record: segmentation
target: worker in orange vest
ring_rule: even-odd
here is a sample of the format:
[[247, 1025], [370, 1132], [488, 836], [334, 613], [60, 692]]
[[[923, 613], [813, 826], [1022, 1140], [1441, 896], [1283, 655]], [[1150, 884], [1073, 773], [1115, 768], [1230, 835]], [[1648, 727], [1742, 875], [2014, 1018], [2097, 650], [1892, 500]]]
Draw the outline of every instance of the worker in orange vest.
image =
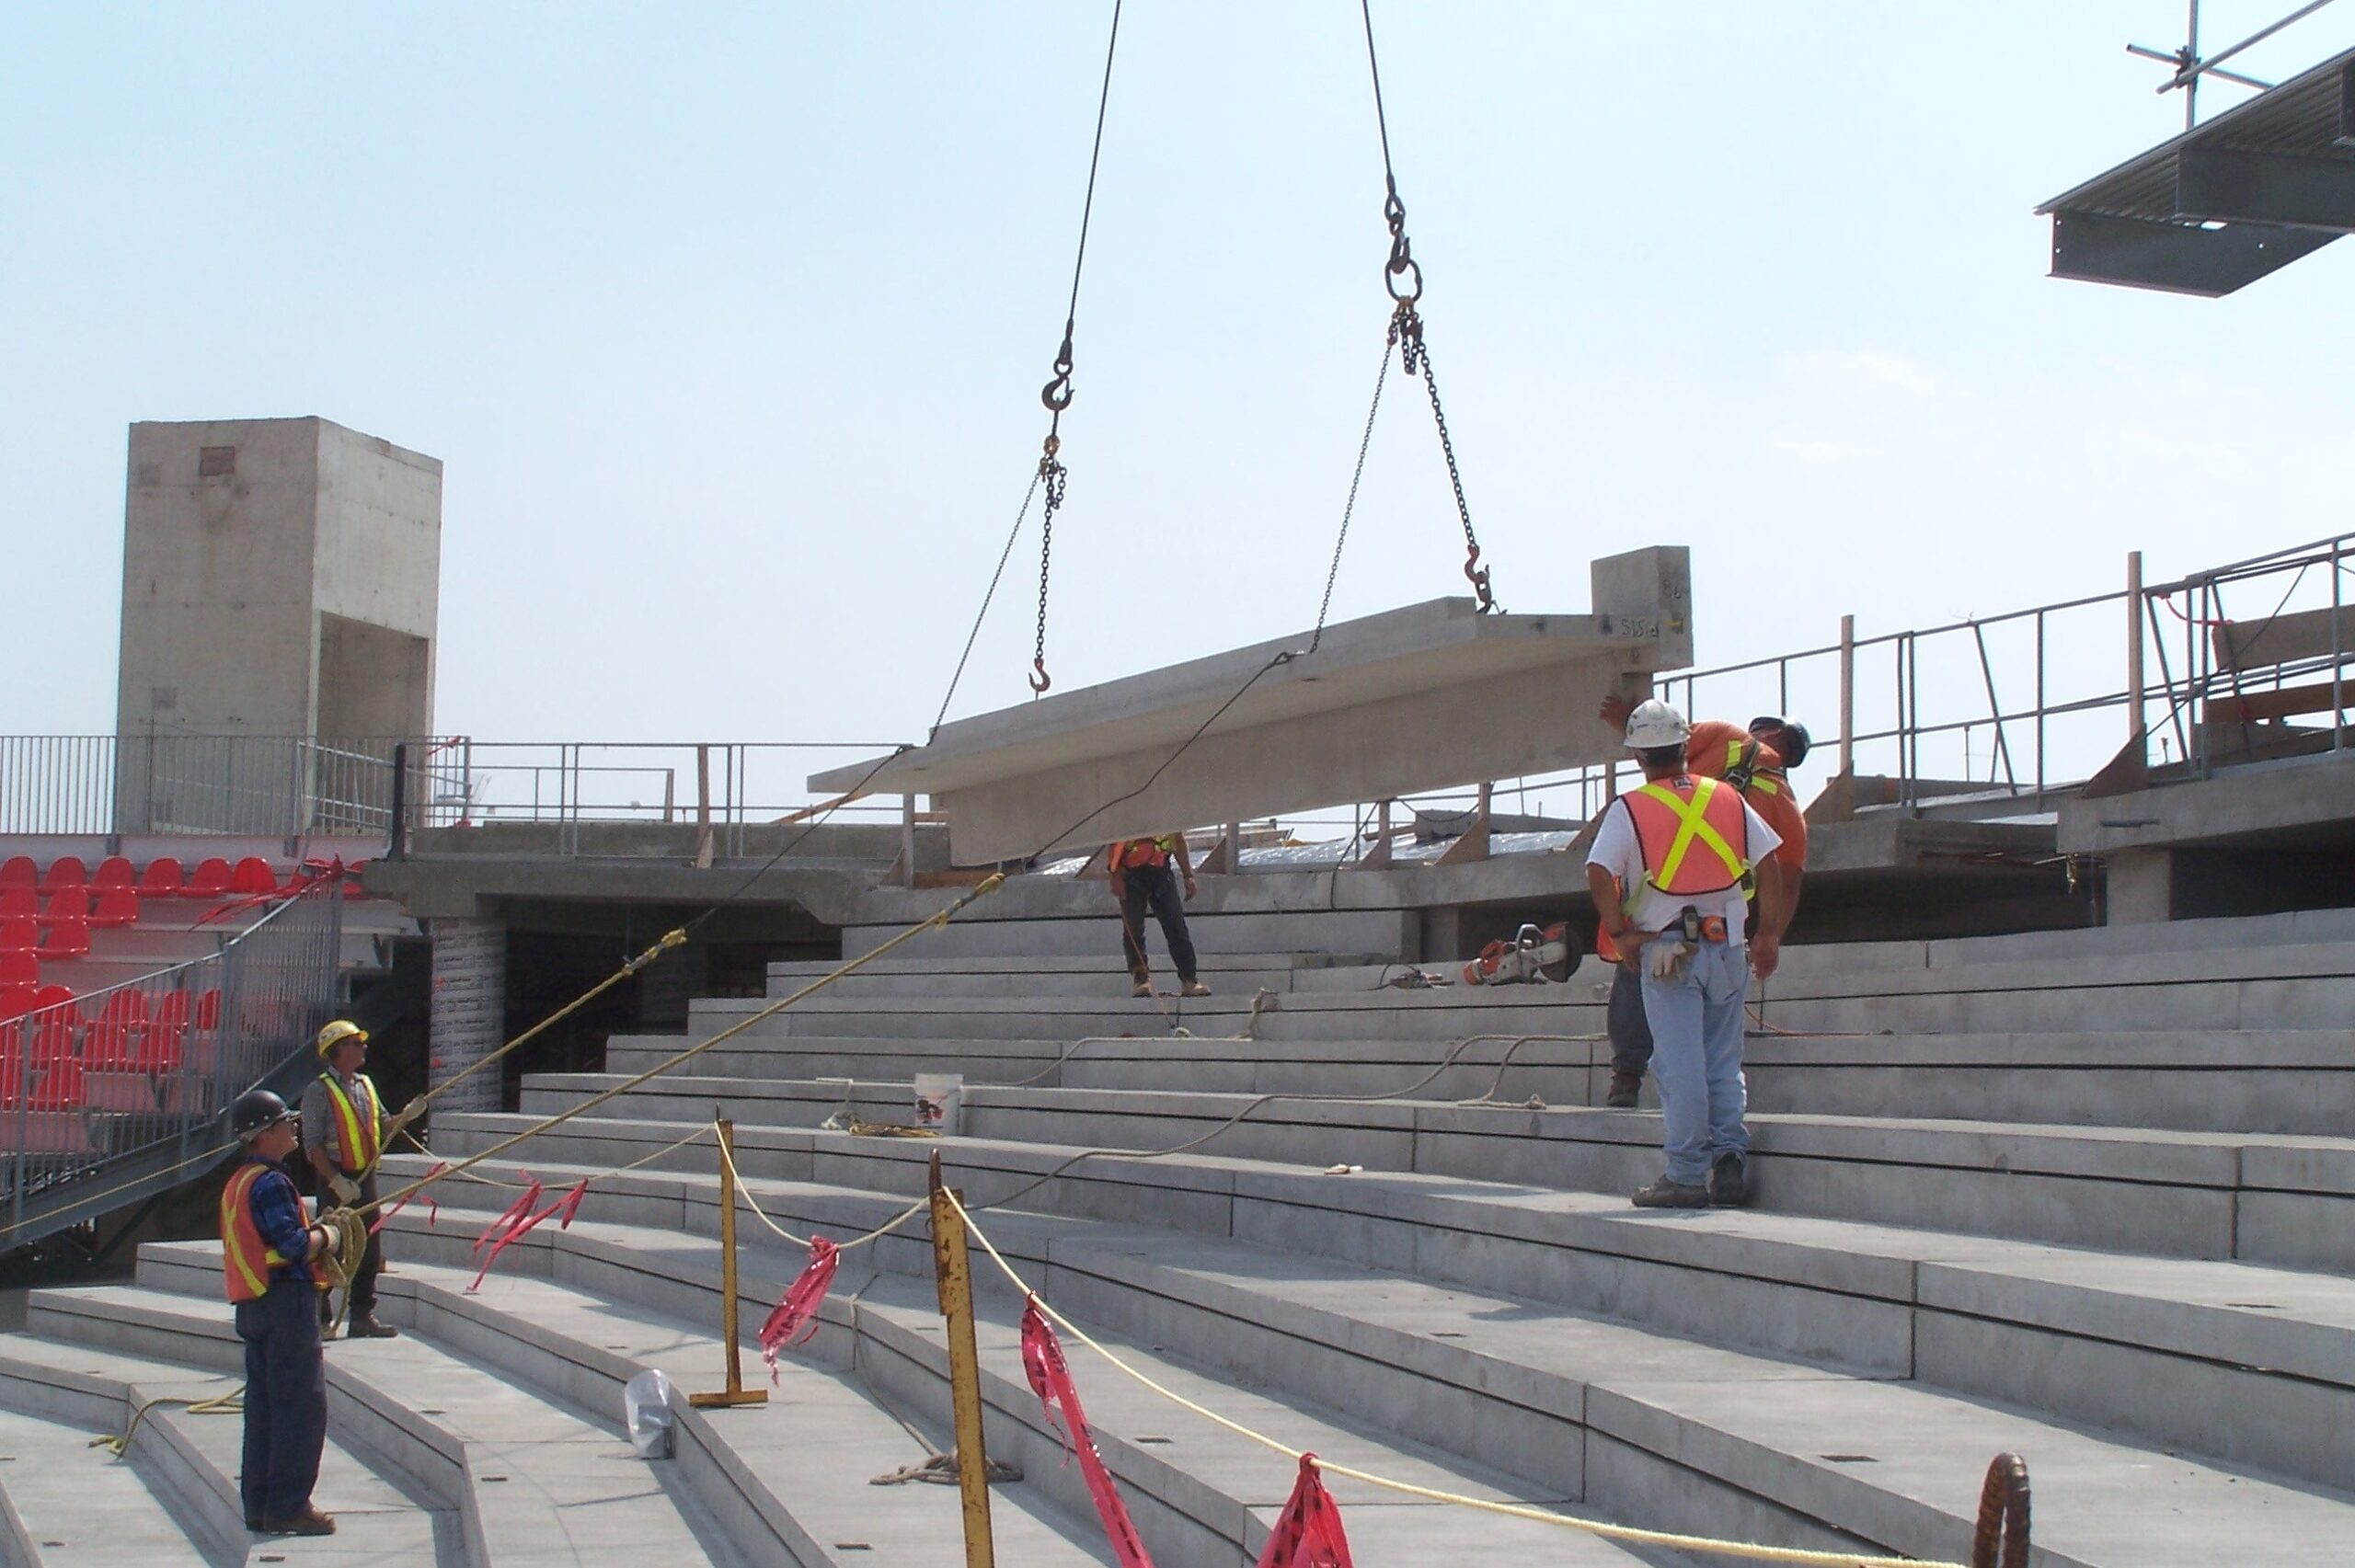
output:
[[1197, 956], [1187, 927], [1184, 905], [1178, 895], [1178, 877], [1182, 876], [1185, 896], [1191, 898], [1199, 891], [1185, 834], [1181, 831], [1154, 837], [1119, 841], [1107, 847], [1107, 867], [1113, 895], [1120, 909], [1123, 954], [1132, 979], [1135, 997], [1153, 995], [1149, 961], [1143, 940], [1143, 921], [1148, 910], [1158, 918], [1179, 979], [1182, 996], [1207, 997], [1212, 991], [1197, 976]]
[[[1685, 749], [1688, 773], [1730, 781], [1782, 841], [1771, 856], [1782, 871], [1779, 909], [1752, 904], [1758, 933], [1771, 941], [1753, 952], [1753, 970], [1765, 979], [1773, 968], [1758, 969], [1757, 960], [1767, 952], [1777, 953], [1797, 910], [1807, 858], [1808, 828], [1786, 774], [1803, 763], [1811, 741], [1805, 726], [1780, 715], [1761, 715], [1744, 728], [1721, 719], [1693, 722]], [[1635, 1108], [1653, 1048], [1636, 970], [1624, 963], [1615, 972], [1605, 1021], [1613, 1049], [1613, 1071], [1604, 1104], [1612, 1108]], [[1600, 717], [1624, 731], [1634, 704], [1614, 695], [1603, 702]], [[1604, 935], [1598, 938], [1597, 956], [1617, 964], [1621, 956]]]
[[[1781, 909], [1781, 869], [1770, 857], [1781, 840], [1735, 786], [1686, 769], [1690, 727], [1675, 708], [1655, 699], [1634, 708], [1624, 733], [1646, 780], [1604, 808], [1589, 854], [1587, 874], [1603, 933], [1639, 971], [1645, 1015], [1655, 1042], [1653, 1067], [1662, 1102], [1666, 1173], [1632, 1196], [1639, 1207], [1737, 1206], [1749, 1201], [1746, 1093], [1741, 1068], [1745, 996], [1752, 963], [1743, 927], [1752, 885], [1765, 910]], [[1775, 967], [1778, 933], [1762, 931], [1753, 961], [1765, 973]]]
[[258, 1089], [243, 1095], [232, 1109], [232, 1131], [245, 1145], [246, 1157], [227, 1181], [219, 1204], [225, 1286], [245, 1349], [244, 1436], [240, 1489], [247, 1528], [270, 1534], [332, 1535], [336, 1522], [311, 1503], [324, 1448], [327, 1414], [322, 1351], [315, 1304], [320, 1293], [310, 1260], [332, 1245], [325, 1228], [308, 1223], [286, 1161], [299, 1143], [299, 1118], [276, 1093]]

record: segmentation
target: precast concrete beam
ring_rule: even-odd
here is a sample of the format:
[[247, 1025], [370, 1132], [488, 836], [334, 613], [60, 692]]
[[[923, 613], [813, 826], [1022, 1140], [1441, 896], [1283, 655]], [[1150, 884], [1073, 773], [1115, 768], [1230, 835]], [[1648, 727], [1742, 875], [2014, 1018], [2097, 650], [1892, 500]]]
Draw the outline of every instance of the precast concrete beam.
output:
[[1621, 737], [1595, 716], [1603, 695], [1645, 690], [1650, 672], [1691, 662], [1690, 554], [1682, 547], [1653, 547], [1592, 563], [1592, 609], [1561, 613], [1478, 615], [1471, 600], [1436, 600], [1326, 628], [1313, 653], [1307, 632], [948, 724], [925, 747], [813, 775], [810, 787], [829, 794], [925, 794], [948, 818], [952, 857], [969, 865], [1200, 824], [1231, 821], [1560, 770], [1618, 755]]

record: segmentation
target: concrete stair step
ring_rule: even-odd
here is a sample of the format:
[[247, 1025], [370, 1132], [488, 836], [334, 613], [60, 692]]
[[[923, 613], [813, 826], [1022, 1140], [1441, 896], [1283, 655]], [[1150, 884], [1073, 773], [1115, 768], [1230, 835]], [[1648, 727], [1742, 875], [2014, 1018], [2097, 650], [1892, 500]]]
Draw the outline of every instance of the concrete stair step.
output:
[[[2225, 1258], [2328, 1268], [2342, 1252], [2355, 1255], [2355, 1139], [1887, 1118], [1763, 1115], [1750, 1117], [1755, 1207], [1776, 1212], [2028, 1239], [2166, 1256]], [[1223, 1093], [967, 1086], [962, 1120], [967, 1135], [1011, 1141], [1144, 1151], [1210, 1139], [1209, 1151], [1228, 1157], [1441, 1174], [1625, 1196], [1660, 1171], [1659, 1118], [1648, 1112], [1407, 1101], [1334, 1103]], [[614, 1113], [694, 1121], [717, 1099], [738, 1120], [814, 1127], [844, 1103], [841, 1085], [703, 1076], [657, 1079], [610, 1102]], [[624, 1082], [613, 1074], [546, 1074], [526, 1079], [521, 1109], [544, 1117]], [[910, 1120], [911, 1098], [887, 1087], [856, 1099], [880, 1120]]]
[[80, 1425], [0, 1410], [0, 1560], [25, 1568], [109, 1568], [130, 1561], [148, 1568], [217, 1568], [215, 1562], [181, 1523], [185, 1505], [144, 1467], [126, 1464], [88, 1445], [89, 1433]]
[[[865, 968], [845, 975], [818, 994], [870, 999], [914, 997], [957, 997], [1130, 999], [1132, 981], [1117, 958], [1111, 956], [1086, 968], [1056, 972], [969, 972], [955, 970], [879, 973]], [[1248, 997], [1262, 990], [1279, 993], [1371, 990], [1406, 967], [1396, 963], [1316, 967], [1234, 967], [1205, 962], [1198, 965], [1198, 978], [1218, 993]], [[779, 976], [773, 965], [767, 993], [772, 1000], [790, 995], [827, 972]], [[1168, 964], [1156, 954], [1154, 967], [1155, 984], [1166, 992], [1175, 992], [1179, 981]]]
[[[1249, 1441], [1191, 1423], [1181, 1438], [1168, 1436], [1181, 1413], [1135, 1385], [1097, 1376], [1084, 1393], [1096, 1438], [1156, 1561], [1169, 1568], [1220, 1568], [1257, 1555], [1292, 1483], [1292, 1466]], [[855, 1362], [867, 1384], [892, 1404], [945, 1425], [948, 1398], [939, 1316], [930, 1284], [862, 1268], [856, 1260], [838, 1281], [813, 1352]], [[1155, 1375], [1291, 1442], [1338, 1460], [1476, 1495], [1544, 1503], [1563, 1501], [1557, 1494], [1394, 1436], [1383, 1427], [1337, 1419], [1311, 1402], [1232, 1389], [1189, 1368], [1135, 1350]], [[653, 1230], [581, 1222], [546, 1242], [533, 1266], [595, 1293], [684, 1317], [717, 1317], [718, 1280], [712, 1242], [684, 1242]], [[1092, 1506], [1020, 1370], [1011, 1302], [978, 1278], [985, 1291], [981, 1333], [991, 1453], [1023, 1468], [1023, 1493], [1036, 1489], [1071, 1520], [1077, 1539], [1101, 1549]], [[1465, 1514], [1338, 1482], [1343, 1505], [1379, 1514], [1373, 1538], [1421, 1558], [1446, 1542], [1541, 1560], [1604, 1568], [1648, 1561], [1595, 1539], [1539, 1525]], [[748, 1244], [741, 1254], [745, 1312], [762, 1314], [803, 1260], [788, 1250]], [[996, 1492], [1001, 1557], [1028, 1562], [1006, 1547], [1005, 1490]], [[454, 1237], [418, 1237], [425, 1245], [454, 1253]], [[541, 1282], [523, 1277], [512, 1288], [528, 1294]]]
[[[604, 1425], [550, 1401], [438, 1342], [413, 1332], [397, 1340], [339, 1341], [328, 1348], [330, 1430], [354, 1430], [367, 1445], [398, 1457], [429, 1494], [455, 1509], [468, 1562], [615, 1565], [648, 1561], [739, 1562], [702, 1505], [674, 1494], [672, 1479], [638, 1460], [618, 1432], [618, 1412]], [[40, 1337], [133, 1353], [163, 1349], [173, 1359], [233, 1373], [242, 1368], [242, 1345], [221, 1305], [217, 1244], [203, 1298], [162, 1287], [144, 1257], [142, 1285], [36, 1291], [29, 1299], [29, 1327]]]
[[[1228, 913], [1198, 905], [1189, 911], [1188, 930], [1199, 952], [1229, 954], [1322, 953], [1401, 956], [1416, 947], [1420, 917], [1411, 910]], [[920, 935], [893, 951], [898, 956], [1020, 957], [1035, 955], [1086, 957], [1119, 954], [1118, 915], [1101, 885], [1093, 887], [1096, 901], [1086, 912], [1067, 918], [1004, 920], [984, 917], [976, 904], [973, 914]], [[864, 955], [902, 933], [905, 924], [847, 925], [842, 933], [844, 956]], [[1147, 939], [1156, 956], [1161, 952], [1157, 928]]]
[[332, 1430], [323, 1455], [315, 1503], [336, 1517], [339, 1530], [330, 1538], [261, 1537], [245, 1528], [238, 1480], [242, 1465], [243, 1420], [236, 1413], [197, 1414], [177, 1402], [236, 1393], [242, 1385], [236, 1375], [203, 1371], [85, 1345], [14, 1334], [0, 1336], [0, 1405], [92, 1432], [121, 1434], [143, 1407], [123, 1466], [158, 1479], [182, 1530], [213, 1562], [281, 1561], [297, 1563], [428, 1562], [471, 1568], [454, 1512], [394, 1479], [373, 1457], [358, 1455]]
[[[1871, 1036], [1842, 1038], [1753, 1034], [1744, 1053], [1752, 1111], [2329, 1137], [2355, 1127], [2355, 1030], [2097, 1031], [2060, 1035]], [[1357, 1095], [1384, 1093], [1415, 1084], [1447, 1059], [1448, 1043], [1421, 1040], [1339, 1040], [1310, 1042], [1138, 1035], [1078, 1042], [766, 1036], [727, 1042], [687, 1065], [686, 1075], [902, 1082], [917, 1072], [959, 1072], [971, 1086], [1033, 1082], [1066, 1088]], [[1430, 1099], [1538, 1097], [1551, 1105], [1601, 1105], [1610, 1080], [1610, 1047], [1602, 1040], [1479, 1040], [1419, 1092]], [[609, 1070], [633, 1074], [674, 1055], [689, 1042], [675, 1036], [613, 1036], [606, 1047]], [[1648, 1081], [1642, 1105], [1658, 1107]]]
[[[1730, 1211], [1664, 1218], [1589, 1200], [1428, 1178], [1257, 1176], [1234, 1161], [1099, 1162], [1025, 1196], [1016, 1189], [1065, 1153], [957, 1139], [936, 1144], [788, 1134], [739, 1126], [740, 1163], [765, 1209], [798, 1232], [860, 1233], [891, 1217], [922, 1185], [924, 1156], [937, 1146], [976, 1204], [1005, 1198], [1065, 1215], [1154, 1216], [1188, 1235], [1162, 1234], [1161, 1247], [1243, 1240], [1350, 1268], [1380, 1267], [1635, 1323], [1648, 1331], [1870, 1376], [1919, 1379], [2331, 1484], [2355, 1485], [2355, 1459], [2338, 1438], [2355, 1419], [2355, 1280], [2232, 1264], [2186, 1263]], [[707, 1237], [718, 1235], [717, 1181], [710, 1147], [678, 1149], [663, 1167], [594, 1182], [581, 1213], [600, 1220]], [[489, 1169], [522, 1161], [553, 1185], [620, 1163], [678, 1137], [672, 1124], [602, 1127], [586, 1119], [534, 1139]], [[469, 1212], [456, 1231], [468, 1235], [504, 1201], [501, 1190], [443, 1184], [444, 1202]], [[446, 1150], [454, 1158], [495, 1129], [485, 1125]]]
[[[1632, 1522], [1825, 1547], [1957, 1555], [1970, 1530], [1979, 1467], [1955, 1465], [1956, 1453], [2025, 1452], [2038, 1474], [2040, 1562], [2096, 1564], [2229, 1559], [2236, 1535], [2262, 1528], [2292, 1562], [2326, 1562], [2355, 1519], [2355, 1499], [2206, 1465], [1925, 1388], [1681, 1342], [1521, 1299], [1480, 1294], [1261, 1247], [1115, 1225], [996, 1213], [982, 1221], [1032, 1282], [1081, 1321], [1106, 1326], [1122, 1356], [1222, 1413], [1338, 1459], [1432, 1485], [1379, 1453], [1362, 1459], [1301, 1420], [1344, 1431], [1370, 1420], [1395, 1453], [1459, 1470], [1503, 1471], [1505, 1494], [1560, 1497]], [[672, 1227], [587, 1220], [545, 1242], [550, 1272], [594, 1276], [598, 1289], [645, 1299], [682, 1288], [709, 1290], [711, 1241], [681, 1238]], [[914, 1227], [877, 1245], [870, 1262], [886, 1273], [859, 1288], [851, 1310], [862, 1342], [924, 1358], [938, 1354], [925, 1237]], [[1109, 1462], [1128, 1481], [1133, 1446], [1170, 1463], [1199, 1454], [1204, 1424], [1186, 1418], [1070, 1345]], [[1012, 1290], [990, 1278], [982, 1339], [1002, 1416], [1036, 1412], [1012, 1370]], [[762, 1240], [752, 1306], [798, 1261]], [[832, 1203], [863, 1203], [877, 1221], [901, 1207], [896, 1198], [834, 1192]], [[754, 1188], [788, 1213], [797, 1194], [757, 1180]], [[1166, 1519], [1138, 1511], [1150, 1543]], [[1235, 1459], [1265, 1471], [1265, 1458], [1243, 1449]], [[1341, 1490], [1345, 1510], [1373, 1500]]]
[[[944, 1568], [964, 1562], [956, 1491], [921, 1484], [886, 1494], [870, 1489], [871, 1478], [920, 1459], [947, 1439], [944, 1432], [913, 1434], [852, 1375], [848, 1341], [810, 1346], [838, 1362], [796, 1360], [762, 1410], [677, 1411], [679, 1479], [709, 1514], [704, 1547], [713, 1560], [842, 1568], [866, 1563]], [[684, 1394], [724, 1385], [721, 1347], [716, 1334], [682, 1318], [611, 1299], [550, 1278], [549, 1248], [537, 1233], [507, 1252], [477, 1293], [467, 1290], [476, 1270], [468, 1228], [437, 1226], [410, 1210], [387, 1225], [397, 1269], [382, 1281], [381, 1312], [459, 1351], [504, 1379], [563, 1408], [619, 1412], [621, 1384], [642, 1370], [660, 1365]], [[1109, 1562], [1083, 1529], [1030, 1496], [999, 1491], [995, 1534], [1007, 1561], [1052, 1568]], [[219, 1288], [220, 1250], [206, 1243], [152, 1243], [142, 1251], [141, 1271], [162, 1286], [198, 1293]], [[633, 1544], [615, 1562], [702, 1562]], [[617, 1439], [619, 1458], [658, 1476], [670, 1466], [637, 1461]], [[748, 1385], [759, 1383], [760, 1359], [748, 1350]], [[755, 1324], [775, 1297], [746, 1307]], [[613, 1486], [602, 1469], [588, 1480]], [[717, 1266], [706, 1288], [716, 1298]]]

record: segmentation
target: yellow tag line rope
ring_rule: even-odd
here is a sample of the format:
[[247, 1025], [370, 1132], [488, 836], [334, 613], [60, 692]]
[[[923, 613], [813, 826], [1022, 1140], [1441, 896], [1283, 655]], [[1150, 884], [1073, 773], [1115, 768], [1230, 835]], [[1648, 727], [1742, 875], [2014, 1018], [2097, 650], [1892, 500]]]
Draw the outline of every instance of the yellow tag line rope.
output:
[[480, 1151], [352, 1211], [361, 1214], [408, 1196], [439, 1181], [448, 1179], [637, 1089], [698, 1057], [929, 931], [943, 926], [971, 904], [1004, 887], [1004, 873], [994, 873], [947, 906], [855, 959], [849, 960], [785, 998], [764, 1007], [718, 1033], [615, 1085]]
[[[1970, 1568], [1958, 1562], [1775, 1547], [1618, 1525], [1576, 1517], [1544, 1509], [1441, 1491], [1374, 1473], [1317, 1456], [1315, 1461], [1321, 1470], [1395, 1493], [1579, 1531], [1618, 1541], [1819, 1568]], [[973, 1235], [1008, 1280], [1050, 1319], [1120, 1371], [1160, 1396], [1231, 1432], [1298, 1462], [1304, 1452], [1231, 1419], [1172, 1390], [1124, 1360], [1039, 1296], [1001, 1253], [952, 1190], [948, 1198]]]
[[[811, 1244], [809, 1239], [796, 1235], [784, 1228], [765, 1213], [753, 1196], [738, 1171], [727, 1143], [723, 1141], [718, 1147], [735, 1191], [764, 1226], [789, 1243], [806, 1248]], [[929, 1196], [918, 1200], [886, 1223], [852, 1240], [837, 1244], [837, 1252], [847, 1252], [876, 1241], [896, 1230], [909, 1219], [929, 1208]]]

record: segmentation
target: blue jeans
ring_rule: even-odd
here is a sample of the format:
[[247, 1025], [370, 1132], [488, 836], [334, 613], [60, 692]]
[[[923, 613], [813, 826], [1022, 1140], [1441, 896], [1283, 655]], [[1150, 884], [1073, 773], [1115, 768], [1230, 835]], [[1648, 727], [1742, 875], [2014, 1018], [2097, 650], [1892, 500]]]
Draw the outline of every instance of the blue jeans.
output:
[[1667, 1173], [1671, 1181], [1688, 1185], [1705, 1185], [1713, 1160], [1728, 1151], [1747, 1158], [1746, 1087], [1741, 1067], [1748, 968], [1746, 949], [1705, 940], [1677, 979], [1663, 984], [1644, 972], [1641, 984], [1645, 1015], [1655, 1042], [1651, 1066], [1662, 1105]]
[[327, 1418], [323, 1353], [316, 1311], [319, 1291], [308, 1281], [273, 1281], [263, 1297], [236, 1305], [236, 1329], [245, 1344], [246, 1377], [241, 1497], [246, 1516], [273, 1520], [300, 1515], [309, 1505], [320, 1467]]

